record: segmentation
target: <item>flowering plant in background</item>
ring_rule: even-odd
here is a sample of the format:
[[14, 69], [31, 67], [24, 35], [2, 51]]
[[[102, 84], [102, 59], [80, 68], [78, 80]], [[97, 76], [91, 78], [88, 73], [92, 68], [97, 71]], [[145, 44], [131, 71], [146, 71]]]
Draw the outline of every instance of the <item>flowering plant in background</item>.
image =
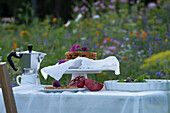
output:
[[[71, 51], [89, 51], [88, 47], [92, 51], [94, 50], [97, 54], [98, 59], [102, 59], [108, 56], [113, 55], [117, 57], [121, 64], [120, 67], [122, 73], [119, 77], [111, 76], [111, 74], [107, 72], [103, 72], [98, 79], [101, 82], [111, 79], [111, 80], [120, 79], [132, 75], [132, 78], [136, 78], [142, 74], [145, 74], [151, 78], [162, 78], [170, 74], [170, 56], [164, 53], [168, 50], [170, 50], [170, 34], [168, 31], [168, 24], [167, 20], [168, 18], [166, 9], [169, 1], [166, 0], [159, 5], [161, 8], [154, 7], [150, 4], [148, 8], [141, 6], [139, 11], [137, 10], [138, 4], [134, 3], [132, 6], [131, 14], [128, 13], [128, 8], [127, 8], [129, 4], [124, 2], [126, 0], [88, 0], [82, 0], [74, 5], [78, 6], [76, 7], [73, 6], [74, 10], [73, 16], [74, 20], [69, 20], [62, 26], [63, 22], [62, 22], [61, 18], [47, 18], [41, 22], [41, 19], [27, 25], [18, 25], [7, 24], [11, 26], [0, 25], [0, 61], [6, 61], [6, 55], [12, 51], [13, 49], [17, 51], [23, 51], [27, 50], [27, 44], [30, 43], [34, 45], [34, 50], [44, 52], [48, 54], [45, 58], [41, 64], [41, 67], [45, 67], [54, 64], [56, 60], [61, 64], [65, 62], [65, 60], [58, 61], [66, 56], [64, 53], [72, 46], [71, 43], [75, 42], [81, 46], [73, 45]], [[9, 66], [9, 70], [13, 79], [20, 73], [15, 73]], [[66, 83], [71, 80], [67, 76], [63, 76], [62, 84]], [[52, 80], [47, 81], [42, 79], [42, 84], [51, 84]], [[117, 9], [116, 2], [119, 1], [119, 16], [116, 12]], [[153, 58], [154, 55], [160, 56], [156, 58]], [[18, 62], [15, 63], [19, 66]], [[87, 3], [91, 1], [91, 4]], [[93, 76], [92, 78], [97, 77]]]
[[20, 33], [20, 35], [21, 37], [25, 35], [29, 35], [30, 33], [26, 30], [22, 30]]

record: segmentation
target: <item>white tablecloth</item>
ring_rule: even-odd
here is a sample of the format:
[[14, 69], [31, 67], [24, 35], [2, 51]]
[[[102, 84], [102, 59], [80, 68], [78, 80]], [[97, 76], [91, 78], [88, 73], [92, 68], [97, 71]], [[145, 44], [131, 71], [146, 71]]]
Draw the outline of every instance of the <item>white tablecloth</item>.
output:
[[[170, 92], [164, 91], [157, 91], [137, 92], [133, 92], [111, 91], [103, 91], [93, 92], [87, 91], [73, 92], [65, 91], [61, 93], [58, 92], [54, 93], [48, 93], [39, 91], [39, 87], [37, 86], [20, 86], [18, 87], [14, 87], [13, 89], [16, 103], [18, 111], [18, 113], [168, 113], [168, 94], [170, 99]], [[1, 88], [0, 91], [0, 113], [6, 113], [5, 110]]]

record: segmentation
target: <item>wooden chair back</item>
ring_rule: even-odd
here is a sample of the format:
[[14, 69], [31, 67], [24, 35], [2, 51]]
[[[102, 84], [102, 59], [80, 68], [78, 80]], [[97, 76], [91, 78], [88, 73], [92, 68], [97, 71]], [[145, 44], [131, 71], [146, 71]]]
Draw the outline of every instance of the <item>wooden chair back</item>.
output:
[[6, 112], [9, 113], [17, 113], [17, 112], [14, 96], [13, 94], [11, 82], [8, 69], [7, 67], [7, 63], [6, 62], [2, 62], [2, 64], [0, 61], [0, 82], [2, 89], [3, 96], [6, 109]]

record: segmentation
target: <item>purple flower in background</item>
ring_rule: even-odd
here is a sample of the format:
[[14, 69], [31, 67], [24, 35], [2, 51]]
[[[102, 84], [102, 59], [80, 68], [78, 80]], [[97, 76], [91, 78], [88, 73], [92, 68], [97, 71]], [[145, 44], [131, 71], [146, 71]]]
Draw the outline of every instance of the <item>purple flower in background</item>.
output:
[[87, 0], [82, 0], [83, 3], [87, 2], [85, 1]]
[[115, 0], [110, 0], [111, 3], [115, 2]]
[[12, 87], [15, 87], [15, 82], [11, 82]]
[[107, 40], [104, 40], [103, 42], [104, 44], [107, 43]]
[[111, 46], [109, 47], [108, 48], [108, 49], [113, 50], [117, 49], [116, 48], [115, 46]]
[[162, 60], [158, 59], [157, 62], [160, 62]]
[[73, 11], [76, 12], [80, 11], [79, 10], [78, 6], [75, 6]]
[[57, 81], [56, 81], [53, 83], [53, 87], [60, 87], [60, 83]]
[[99, 4], [101, 2], [99, 1], [98, 1], [94, 3], [95, 6]]
[[19, 72], [20, 74], [23, 73], [21, 69]]
[[80, 10], [82, 11], [86, 9], [86, 7], [87, 6], [83, 5]]
[[46, 45], [47, 43], [46, 39], [45, 41], [44, 39], [43, 44]]
[[60, 64], [66, 62], [66, 60], [59, 60], [58, 64], [59, 63]]
[[130, 1], [130, 4], [134, 4], [134, 2], [132, 1]]
[[100, 7], [103, 9], [105, 9], [105, 5], [102, 3], [101, 2]]
[[99, 7], [96, 7], [95, 10], [99, 10]]
[[148, 71], [147, 70], [147, 74], [150, 74], [152, 72]]
[[80, 48], [84, 51], [89, 50], [87, 49], [89, 48], [85, 47]]
[[149, 49], [148, 52], [149, 52], [149, 56], [152, 56], [152, 51], [150, 47], [147, 49]]
[[160, 76], [164, 76], [164, 74], [160, 72], [156, 72], [156, 75]]
[[120, 44], [120, 42], [116, 40], [114, 40], [114, 43], [118, 45]]
[[113, 9], [115, 9], [115, 6], [111, 5], [108, 5], [108, 8]]
[[127, 0], [119, 0], [119, 2], [126, 3]]
[[157, 5], [155, 3], [151, 3], [147, 6], [150, 8], [155, 7]]
[[85, 14], [85, 11], [82, 11], [82, 14]]

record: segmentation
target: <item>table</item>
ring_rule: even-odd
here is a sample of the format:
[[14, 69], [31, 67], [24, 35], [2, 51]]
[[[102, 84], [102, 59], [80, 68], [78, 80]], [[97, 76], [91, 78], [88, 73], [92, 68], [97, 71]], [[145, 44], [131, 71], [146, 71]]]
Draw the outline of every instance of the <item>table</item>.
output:
[[[165, 91], [155, 91], [135, 92], [112, 91], [96, 91], [98, 92], [85, 91], [73, 92], [65, 91], [61, 93], [57, 92], [58, 93], [48, 93], [39, 91], [40, 86], [19, 86], [13, 88], [16, 103], [18, 111], [18, 113], [168, 113], [168, 94], [170, 98], [170, 90], [169, 92]], [[5, 113], [5, 109], [2, 96], [2, 92], [0, 88], [0, 113]]]

